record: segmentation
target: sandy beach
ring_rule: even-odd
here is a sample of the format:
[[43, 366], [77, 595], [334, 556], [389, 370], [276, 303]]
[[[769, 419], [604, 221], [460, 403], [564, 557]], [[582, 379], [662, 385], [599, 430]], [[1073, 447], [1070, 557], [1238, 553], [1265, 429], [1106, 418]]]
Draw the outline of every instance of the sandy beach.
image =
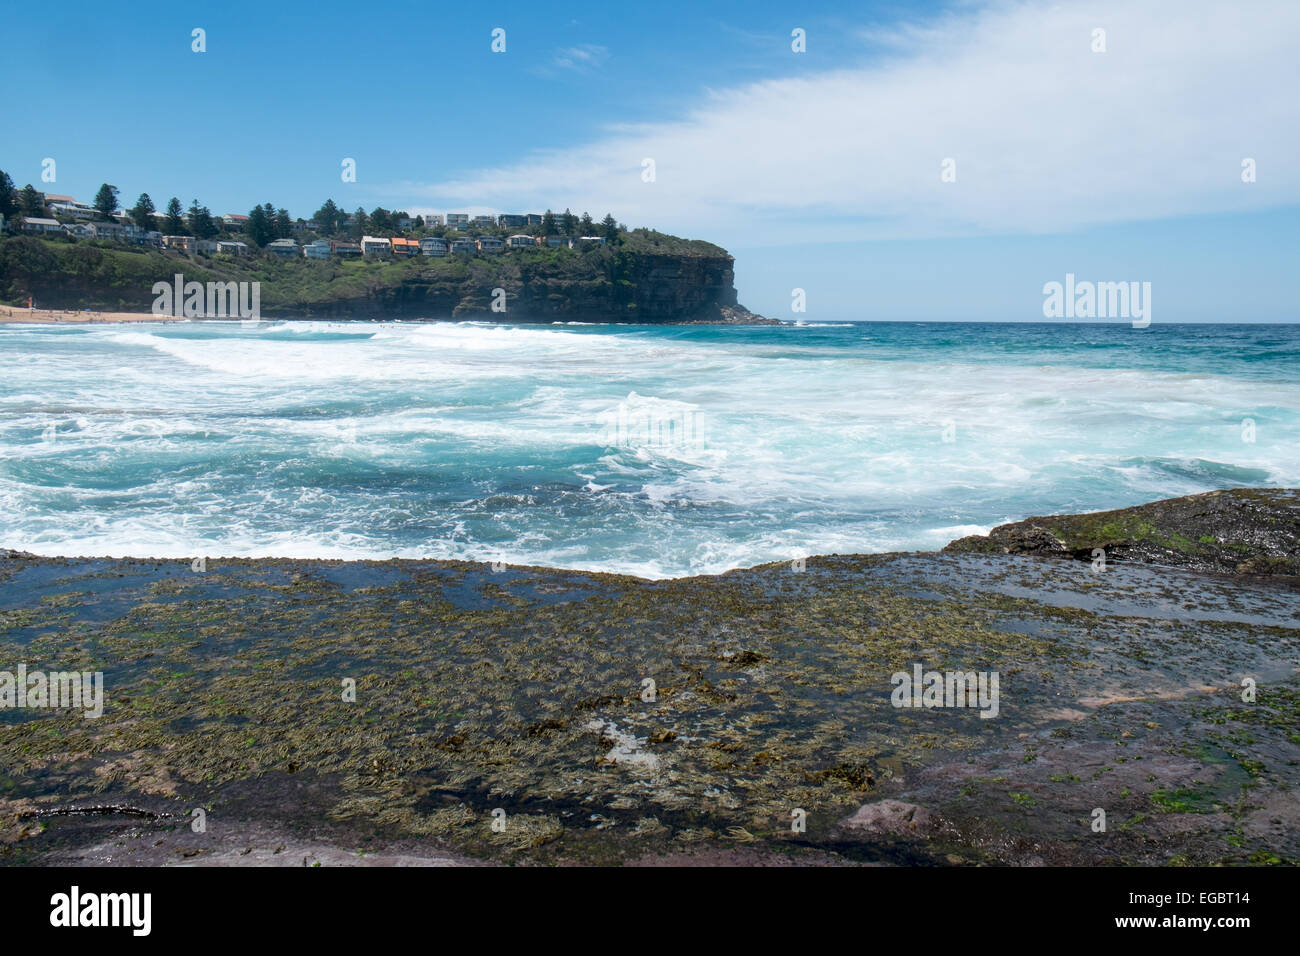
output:
[[59, 324], [111, 323], [177, 321], [168, 317], [157, 316], [147, 312], [117, 312], [86, 310], [59, 310], [6, 307], [0, 310], [0, 322], [10, 323]]

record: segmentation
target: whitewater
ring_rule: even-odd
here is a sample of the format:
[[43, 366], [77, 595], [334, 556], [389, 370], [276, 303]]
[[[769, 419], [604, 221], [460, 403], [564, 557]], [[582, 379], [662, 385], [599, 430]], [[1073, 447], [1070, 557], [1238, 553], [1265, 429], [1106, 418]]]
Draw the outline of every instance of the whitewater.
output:
[[1079, 324], [845, 323], [775, 327], [673, 327], [459, 323], [184, 322], [119, 325], [0, 325], [0, 546], [44, 555], [451, 558], [619, 572], [654, 578], [706, 573], [817, 554], [938, 549], [951, 539], [1032, 515], [1107, 509], [1224, 487], [1300, 485], [1300, 326]]

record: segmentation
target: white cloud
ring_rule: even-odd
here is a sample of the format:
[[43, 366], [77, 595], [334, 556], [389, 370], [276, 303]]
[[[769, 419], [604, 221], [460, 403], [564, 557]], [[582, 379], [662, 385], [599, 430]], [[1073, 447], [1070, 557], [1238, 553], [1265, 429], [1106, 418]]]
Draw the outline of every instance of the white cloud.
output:
[[599, 67], [608, 57], [608, 49], [602, 46], [590, 44], [584, 44], [560, 50], [552, 60], [552, 65], [559, 68], [583, 71]]
[[[534, 153], [525, 161], [418, 188], [416, 194], [451, 207], [472, 203], [515, 212], [567, 206], [669, 231], [756, 243], [1066, 231], [1094, 224], [1269, 207], [1300, 202], [1300, 104], [1295, 83], [1300, 51], [1300, 5], [1286, 0], [1231, 5], [1205, 0], [1155, 0], [1140, 4], [1002, 3], [865, 37], [875, 57], [868, 65], [752, 84], [711, 94], [678, 119], [650, 125], [608, 128], [584, 146]], [[1239, 177], [1243, 157], [1258, 161], [1258, 182], [1246, 186]], [[957, 182], [940, 182], [941, 161], [956, 159]], [[1093, 29], [1106, 30], [1106, 53], [1091, 52]], [[656, 159], [656, 182], [641, 182], [641, 162]]]

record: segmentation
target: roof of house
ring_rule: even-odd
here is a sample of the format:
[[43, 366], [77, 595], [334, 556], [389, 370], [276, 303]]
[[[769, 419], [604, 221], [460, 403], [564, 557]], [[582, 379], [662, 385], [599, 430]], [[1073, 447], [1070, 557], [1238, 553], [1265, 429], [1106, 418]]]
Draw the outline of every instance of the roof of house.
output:
[[61, 225], [57, 220], [48, 218], [30, 217], [24, 217], [22, 222], [41, 225], [51, 225], [57, 227]]
[[74, 203], [77, 201], [73, 197], [65, 195], [49, 194], [45, 194], [45, 200], [47, 203], [51, 202]]

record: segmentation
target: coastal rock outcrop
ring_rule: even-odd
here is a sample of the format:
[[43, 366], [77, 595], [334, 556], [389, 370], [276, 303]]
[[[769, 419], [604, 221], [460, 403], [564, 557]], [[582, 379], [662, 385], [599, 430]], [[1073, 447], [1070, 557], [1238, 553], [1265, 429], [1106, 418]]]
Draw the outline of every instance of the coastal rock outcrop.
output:
[[1300, 576], [1300, 493], [1293, 489], [1250, 489], [1242, 488], [1185, 496], [1122, 509], [1085, 514], [1033, 517], [996, 527], [986, 535], [973, 535], [952, 541], [943, 550], [948, 553], [1017, 554], [1092, 560], [1097, 550], [1104, 551], [1107, 561], [1157, 564], [1196, 571], [1259, 575]]

